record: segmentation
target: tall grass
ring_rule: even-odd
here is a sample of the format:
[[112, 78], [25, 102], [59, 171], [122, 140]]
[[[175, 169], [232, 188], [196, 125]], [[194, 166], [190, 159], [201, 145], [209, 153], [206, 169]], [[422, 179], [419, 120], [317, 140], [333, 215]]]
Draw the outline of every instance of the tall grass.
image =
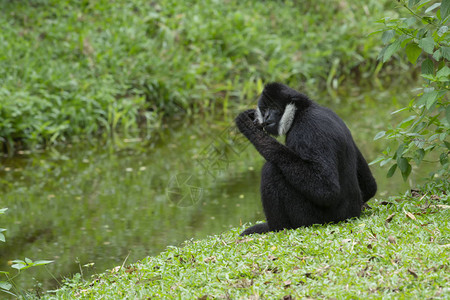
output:
[[41, 0], [19, 1], [0, 1], [0, 143], [5, 151], [14, 152], [14, 148], [43, 146], [75, 138], [118, 132], [134, 132], [141, 126], [147, 128], [158, 125], [162, 115], [172, 115], [182, 113], [197, 113], [207, 109], [225, 109], [258, 93], [262, 83], [277, 80], [297, 87], [325, 82], [335, 85], [350, 75], [373, 72], [376, 66], [374, 60], [379, 51], [377, 37], [367, 35], [374, 30], [374, 21], [386, 15], [386, 6], [393, 2], [370, 0], [363, 3], [357, 0], [337, 1], [277, 1], [237, 0], [223, 1], [125, 0], [111, 1]]

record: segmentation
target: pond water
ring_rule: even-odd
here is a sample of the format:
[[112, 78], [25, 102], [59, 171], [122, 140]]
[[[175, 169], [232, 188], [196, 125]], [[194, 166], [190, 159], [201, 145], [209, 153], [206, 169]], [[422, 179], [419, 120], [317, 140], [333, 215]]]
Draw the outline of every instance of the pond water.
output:
[[[0, 227], [7, 228], [7, 243], [0, 243], [0, 270], [16, 271], [8, 266], [8, 260], [29, 258], [55, 260], [51, 265], [28, 270], [16, 279], [19, 287], [35, 290], [53, 288], [65, 278], [81, 272], [85, 278], [124, 263], [131, 263], [150, 255], [156, 255], [170, 245], [179, 245], [187, 239], [198, 239], [217, 234], [245, 223], [264, 219], [259, 197], [260, 170], [263, 161], [257, 152], [233, 134], [233, 115], [209, 118], [201, 121], [186, 120], [168, 124], [154, 135], [143, 140], [115, 138], [107, 144], [79, 143], [38, 153], [22, 153], [13, 158], [2, 158], [0, 169], [0, 207], [9, 207], [7, 214], [0, 217]], [[387, 92], [365, 92], [347, 90], [333, 99], [329, 96], [317, 98], [318, 102], [335, 110], [348, 124], [359, 147], [369, 161], [374, 159], [383, 148], [383, 141], [373, 141], [373, 136], [391, 122], [390, 111], [397, 109], [396, 99]], [[425, 172], [414, 169], [410, 182], [404, 183], [399, 174], [390, 179], [385, 178], [386, 170], [373, 165], [373, 171], [379, 185], [378, 198], [405, 192], [411, 184], [426, 176]], [[213, 154], [221, 153], [220, 158]]]

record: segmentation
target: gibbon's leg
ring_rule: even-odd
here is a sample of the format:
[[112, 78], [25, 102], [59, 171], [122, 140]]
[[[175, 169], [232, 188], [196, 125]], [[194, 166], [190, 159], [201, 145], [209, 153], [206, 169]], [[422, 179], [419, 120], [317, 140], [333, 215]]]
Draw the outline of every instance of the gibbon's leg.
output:
[[266, 222], [264, 223], [259, 223], [244, 230], [240, 235], [241, 236], [243, 236], [256, 233], [259, 234], [265, 233], [270, 231], [267, 223]]
[[262, 171], [261, 186], [261, 196], [263, 207], [268, 225], [269, 231], [277, 231], [286, 228], [291, 228], [292, 226], [287, 213], [285, 210], [285, 202], [294, 200], [284, 198], [290, 194], [286, 185], [286, 182], [279, 168], [275, 165], [269, 162], [267, 162], [263, 167]]
[[287, 189], [285, 180], [282, 175], [281, 170], [275, 165], [269, 162], [267, 162], [263, 167], [262, 171], [261, 186], [260, 190], [261, 192], [261, 198], [267, 222], [265, 223], [260, 223], [246, 229], [241, 235], [242, 236], [255, 233], [263, 233], [271, 231], [278, 231], [287, 228], [292, 228], [292, 227], [285, 209], [285, 201], [288, 200], [281, 197], [284, 195], [289, 195]]

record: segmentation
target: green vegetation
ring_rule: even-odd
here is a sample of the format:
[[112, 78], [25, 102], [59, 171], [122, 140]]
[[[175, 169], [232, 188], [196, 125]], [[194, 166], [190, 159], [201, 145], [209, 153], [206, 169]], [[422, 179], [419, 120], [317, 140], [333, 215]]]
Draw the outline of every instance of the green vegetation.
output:
[[[371, 201], [372, 208], [360, 218], [341, 223], [238, 238], [239, 228], [204, 240], [185, 242], [184, 247], [169, 247], [165, 252], [135, 264], [128, 263], [186, 239], [222, 232], [244, 220], [262, 219], [257, 191], [259, 157], [248, 150], [213, 179], [194, 160], [230, 121], [203, 124], [174, 132], [173, 120], [182, 115], [198, 116], [220, 113], [230, 116], [256, 97], [265, 82], [280, 81], [298, 89], [306, 88], [308, 94], [327, 89], [335, 98], [329, 106], [345, 115], [364, 153], [380, 150], [370, 140], [389, 120], [384, 111], [398, 109], [405, 91], [374, 89], [364, 93], [361, 88], [370, 77], [390, 76], [393, 69], [409, 69], [402, 77], [413, 76], [418, 69], [405, 63], [420, 63], [424, 88], [394, 119], [407, 111], [411, 114], [395, 128], [389, 128], [376, 136], [401, 141], [386, 150], [380, 164], [395, 163], [388, 173], [390, 177], [398, 167], [404, 178], [421, 177], [420, 170], [411, 166], [414, 160], [418, 165], [429, 152], [440, 161], [439, 178], [448, 176], [448, 141], [449, 125], [448, 84], [450, 79], [448, 18], [450, 1], [399, 1], [413, 16], [404, 20], [391, 10], [398, 0], [280, 1], [234, 0], [225, 1], [65, 0], [0, 0], [0, 152], [20, 154], [0, 164], [0, 199], [11, 211], [3, 218], [8, 226], [8, 244], [0, 243], [1, 271], [15, 252], [49, 255], [55, 262], [46, 268], [55, 277], [44, 277], [33, 268], [14, 281], [2, 270], [0, 289], [27, 297], [32, 285], [37, 296], [54, 284], [61, 275], [81, 272], [45, 298], [69, 299], [130, 298], [290, 298], [446, 298], [450, 296], [448, 251], [450, 243], [449, 184], [445, 179], [397, 198]], [[192, 184], [205, 190], [204, 197], [188, 204], [166, 196], [171, 190], [171, 179], [187, 171], [193, 176]], [[91, 137], [114, 137], [113, 143], [85, 149], [82, 142]], [[49, 262], [28, 259], [12, 261], [18, 270]], [[380, 56], [382, 63], [376, 60], [382, 48], [377, 34], [369, 35], [383, 26], [373, 21], [385, 17], [382, 39], [386, 45]], [[57, 146], [43, 155], [34, 149], [57, 144], [66, 144], [62, 153]], [[84, 276], [111, 267], [111, 262], [119, 266], [88, 281]], [[392, 194], [394, 181], [383, 186], [382, 195]], [[4, 241], [4, 229], [0, 227], [0, 241]], [[144, 139], [125, 139], [141, 135]], [[20, 289], [23, 277], [28, 282]], [[337, 90], [345, 82], [346, 90]], [[406, 55], [399, 51], [404, 46]]]
[[393, 162], [387, 174], [388, 178], [392, 176], [398, 168], [401, 172], [404, 179], [407, 179], [412, 170], [411, 163], [421, 164], [425, 157], [433, 152], [434, 156], [430, 156], [441, 164], [430, 175], [444, 180], [450, 180], [450, 163], [448, 157], [450, 150], [450, 143], [447, 138], [450, 134], [450, 104], [449, 100], [450, 82], [450, 32], [447, 25], [450, 18], [450, 0], [443, 0], [441, 4], [434, 1], [403, 0], [400, 5], [411, 14], [409, 18], [384, 19], [385, 28], [382, 39], [386, 46], [379, 56], [385, 63], [395, 52], [404, 47], [407, 58], [413, 64], [421, 64], [421, 75], [425, 80], [417, 95], [410, 102], [407, 107], [396, 111], [395, 113], [408, 112], [408, 116], [395, 127], [377, 134], [376, 139], [383, 137], [396, 141], [383, 152], [383, 156], [374, 161], [383, 165]]
[[[32, 267], [41, 266], [46, 265], [53, 262], [53, 261], [44, 260], [34, 261], [26, 257], [25, 260], [19, 260], [17, 259], [10, 262], [12, 263], [11, 267], [19, 271], [15, 276], [10, 276], [9, 272], [0, 270], [0, 274], [4, 275], [7, 279], [7, 281], [0, 280], [0, 292], [10, 295], [18, 297], [19, 294], [25, 295], [14, 283], [14, 279], [20, 274], [20, 271], [28, 269]], [[3, 233], [7, 230], [0, 227], [0, 242], [7, 242]], [[7, 208], [0, 208], [0, 215], [4, 214], [7, 210]]]
[[448, 251], [450, 244], [450, 198], [444, 191], [434, 190], [435, 194], [425, 194], [415, 191], [400, 198], [391, 198], [387, 201], [377, 201], [361, 218], [337, 224], [304, 228], [242, 238], [237, 237], [242, 227], [201, 241], [187, 241], [183, 248], [171, 247], [156, 257], [150, 257], [139, 263], [119, 266], [86, 282], [77, 276], [71, 279], [53, 296], [47, 294], [46, 299], [114, 299], [118, 297], [130, 299], [162, 298], [167, 299], [213, 299], [217, 298], [234, 299], [281, 299], [287, 296], [297, 299], [308, 298], [401, 299], [447, 298], [450, 294], [450, 264], [448, 260]]
[[262, 83], [278, 80], [296, 87], [303, 83], [314, 87], [321, 82], [336, 87], [347, 77], [365, 77], [377, 71], [378, 37], [367, 35], [374, 30], [374, 21], [386, 14], [385, 6], [392, 1], [366, 0], [362, 6], [359, 0], [335, 1], [260, 1], [252, 0], [212, 1], [183, 1], [165, 0], [154, 2], [142, 0], [124, 1], [109, 1], [41, 0], [15, 1], [0, 1], [0, 117], [0, 146], [10, 154], [18, 149], [39, 146], [101, 134], [112, 134], [116, 131], [136, 135], [139, 128], [149, 130], [158, 126], [162, 116], [187, 112], [192, 113], [219, 108], [224, 111], [235, 104], [255, 97], [261, 90]]

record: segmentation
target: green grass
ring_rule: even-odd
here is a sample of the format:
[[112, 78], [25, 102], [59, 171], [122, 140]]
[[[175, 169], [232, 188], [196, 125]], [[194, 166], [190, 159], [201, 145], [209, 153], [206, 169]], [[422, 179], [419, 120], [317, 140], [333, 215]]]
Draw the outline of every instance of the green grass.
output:
[[140, 128], [151, 129], [158, 126], [162, 116], [183, 113], [196, 113], [206, 110], [226, 110], [237, 103], [253, 98], [260, 92], [262, 83], [278, 80], [297, 88], [303, 85], [316, 86], [320, 83], [338, 85], [348, 77], [366, 77], [374, 72], [377, 65], [375, 59], [380, 49], [381, 43], [377, 35], [367, 36], [376, 29], [375, 20], [392, 13], [393, 1], [365, 1], [364, 6], [357, 0], [335, 1], [262, 1], [252, 0], [236, 1], [182, 1], [166, 0], [151, 2], [143, 0], [96, 1], [51, 0], [9, 1], [0, 1], [0, 111], [0, 148], [11, 153], [20, 148], [40, 147], [73, 139], [117, 132], [136, 135]]
[[200, 241], [190, 240], [182, 247], [170, 247], [159, 255], [131, 265], [124, 264], [97, 276], [92, 281], [84, 282], [79, 275], [67, 281], [65, 285], [53, 295], [46, 295], [47, 299], [72, 299], [76, 297], [84, 299], [145, 299], [149, 298], [168, 299], [213, 299], [217, 298], [234, 299], [280, 299], [286, 296], [297, 298], [380, 299], [445, 299], [450, 297], [450, 265], [449, 261], [450, 233], [449, 197], [445, 192], [429, 193], [408, 194], [403, 197], [392, 197], [386, 201], [374, 200], [371, 204], [373, 208], [357, 219], [337, 224], [304, 228], [241, 238], [237, 236], [242, 228], [232, 230]]

